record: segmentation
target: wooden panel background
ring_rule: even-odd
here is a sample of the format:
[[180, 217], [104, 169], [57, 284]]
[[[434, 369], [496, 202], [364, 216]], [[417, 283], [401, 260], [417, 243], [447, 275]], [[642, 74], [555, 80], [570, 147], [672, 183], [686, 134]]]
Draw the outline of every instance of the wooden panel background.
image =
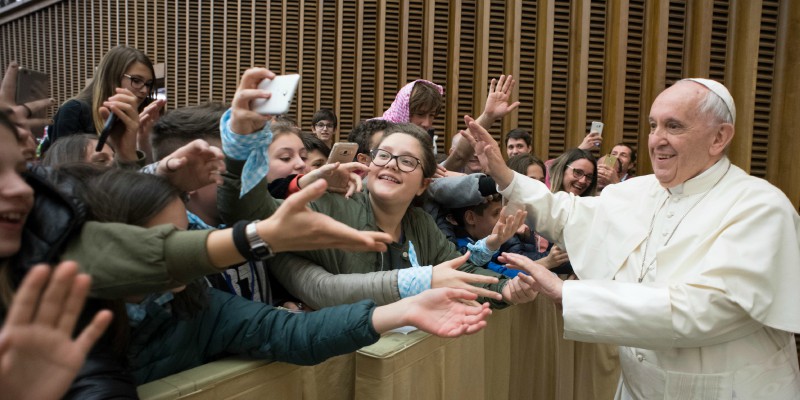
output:
[[[23, 66], [51, 74], [53, 95], [60, 103], [80, 90], [107, 49], [120, 43], [135, 46], [166, 67], [165, 81], [171, 109], [208, 100], [230, 101], [241, 73], [251, 65], [267, 66], [277, 73], [300, 72], [303, 81], [291, 113], [306, 130], [315, 109], [330, 107], [340, 116], [341, 138], [359, 120], [379, 115], [389, 106], [397, 90], [407, 82], [421, 76], [446, 87], [446, 108], [435, 126], [442, 146], [448, 146], [452, 134], [463, 127], [463, 114], [480, 114], [489, 80], [502, 72], [518, 75], [517, 94], [523, 105], [493, 130], [497, 138], [515, 126], [533, 131], [535, 154], [551, 158], [580, 143], [591, 120], [601, 119], [606, 123], [605, 140], [597, 154], [609, 152], [615, 142], [624, 142], [646, 150], [647, 114], [654, 96], [675, 80], [689, 76], [709, 77], [725, 82], [737, 99], [737, 135], [729, 154], [735, 163], [757, 176], [764, 177], [781, 187], [795, 204], [800, 207], [800, 120], [800, 40], [800, 4], [790, 0], [386, 0], [308, 1], [304, 0], [174, 1], [98, 0], [30, 0], [0, 10], [0, 66], [17, 59]], [[640, 151], [640, 173], [650, 172], [648, 155]]]

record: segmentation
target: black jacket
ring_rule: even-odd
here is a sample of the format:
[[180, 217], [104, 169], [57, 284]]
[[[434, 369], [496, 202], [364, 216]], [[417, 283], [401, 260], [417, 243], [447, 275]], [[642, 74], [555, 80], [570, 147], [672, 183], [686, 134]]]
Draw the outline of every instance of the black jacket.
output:
[[[17, 287], [31, 266], [44, 262], [55, 265], [69, 240], [77, 235], [88, 214], [87, 208], [79, 195], [84, 186], [78, 180], [41, 166], [32, 166], [25, 175], [27, 183], [34, 189], [35, 197], [33, 208], [28, 216], [23, 232], [21, 249], [11, 262], [12, 278]], [[138, 398], [134, 381], [127, 370], [124, 354], [114, 350], [112, 346], [113, 340], [107, 332], [94, 346], [65, 398], [85, 399]], [[76, 332], [82, 330], [91, 320], [96, 312], [106, 307], [105, 303], [95, 299], [88, 299], [76, 328]]]

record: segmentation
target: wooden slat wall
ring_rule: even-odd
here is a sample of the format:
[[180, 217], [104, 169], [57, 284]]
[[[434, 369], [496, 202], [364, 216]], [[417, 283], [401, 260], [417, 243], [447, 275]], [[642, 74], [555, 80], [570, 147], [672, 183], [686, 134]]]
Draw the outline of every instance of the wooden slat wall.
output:
[[[515, 126], [533, 131], [535, 154], [549, 159], [580, 142], [590, 121], [600, 119], [606, 123], [605, 140], [597, 154], [607, 153], [616, 142], [625, 142], [645, 150], [649, 104], [664, 87], [685, 76], [705, 76], [725, 82], [735, 96], [738, 110], [737, 133], [730, 157], [742, 167], [779, 185], [796, 205], [800, 205], [800, 158], [787, 150], [800, 143], [795, 121], [800, 110], [796, 97], [800, 75], [798, 67], [798, 4], [790, 0], [455, 0], [227, 1], [41, 0], [0, 13], [0, 66], [17, 59], [23, 66], [51, 74], [53, 95], [60, 103], [79, 91], [107, 49], [120, 43], [135, 46], [166, 66], [165, 81], [171, 108], [212, 100], [231, 101], [240, 74], [251, 65], [265, 65], [278, 73], [302, 73], [301, 87], [291, 113], [306, 130], [316, 108], [331, 107], [340, 115], [340, 140], [358, 120], [380, 115], [403, 84], [420, 77], [442, 84], [446, 91], [445, 111], [435, 125], [442, 149], [463, 125], [463, 115], [481, 113], [489, 80], [501, 73], [517, 73], [520, 108], [492, 131], [498, 139]], [[649, 157], [640, 151], [640, 174], [649, 172]]]

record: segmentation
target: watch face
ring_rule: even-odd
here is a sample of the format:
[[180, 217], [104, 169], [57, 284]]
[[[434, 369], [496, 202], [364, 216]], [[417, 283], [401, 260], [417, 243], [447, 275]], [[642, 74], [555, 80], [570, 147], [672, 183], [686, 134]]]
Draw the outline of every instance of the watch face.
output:
[[268, 244], [258, 235], [256, 227], [256, 221], [247, 225], [246, 230], [246, 235], [249, 242], [251, 252], [255, 258], [262, 259], [266, 259], [272, 257], [274, 254]]
[[255, 246], [251, 246], [251, 250], [254, 256], [260, 259], [266, 259], [272, 257], [274, 254], [266, 243], [263, 242]]

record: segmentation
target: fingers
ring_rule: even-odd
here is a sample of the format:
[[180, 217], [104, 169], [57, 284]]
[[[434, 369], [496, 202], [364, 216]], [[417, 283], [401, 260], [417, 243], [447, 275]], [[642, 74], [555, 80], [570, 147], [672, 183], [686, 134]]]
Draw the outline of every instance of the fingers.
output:
[[499, 261], [505, 264], [508, 268], [525, 271], [531, 274], [531, 268], [530, 264], [534, 262], [527, 257], [522, 255], [511, 253], [502, 253], [501, 257], [498, 258]]
[[55, 269], [42, 297], [35, 319], [37, 323], [55, 327], [59, 320], [60, 315], [69, 295], [72, 291], [78, 271], [76, 262], [61, 262]]
[[363, 189], [363, 182], [361, 178], [358, 174], [354, 173], [350, 173], [350, 181], [349, 181], [351, 185], [352, 191], [350, 191], [346, 197], [350, 198], [349, 197], [356, 192], [361, 192]]
[[487, 326], [487, 322], [482, 320], [482, 321], [476, 324], [471, 325], [467, 326], [465, 332], [464, 330], [464, 334], [471, 334], [476, 333], [481, 330]]
[[34, 119], [29, 118], [22, 122], [23, 125], [31, 129], [36, 129], [44, 127], [53, 124], [53, 120], [49, 118], [32, 118]]
[[17, 325], [30, 323], [33, 319], [38, 302], [50, 275], [50, 267], [44, 264], [40, 264], [32, 268], [25, 276], [11, 304], [6, 321], [7, 325]]
[[279, 209], [284, 207], [295, 210], [301, 209], [305, 209], [308, 203], [317, 199], [323, 195], [327, 187], [327, 182], [324, 180], [317, 180], [286, 199]]
[[467, 290], [454, 288], [445, 288], [448, 297], [452, 299], [464, 300], [469, 301], [473, 301], [477, 299], [478, 295]]
[[527, 285], [532, 288], [536, 287], [536, 282], [534, 278], [529, 275], [525, 274], [519, 274], [518, 273], [517, 278], [519, 278], [521, 282]]
[[255, 88], [265, 79], [274, 79], [276, 75], [271, 71], [265, 68], [251, 68], [243, 73], [239, 86], [239, 89], [251, 89]]
[[10, 105], [15, 104], [15, 100], [17, 76], [19, 68], [19, 64], [15, 61], [12, 61], [8, 66], [4, 75], [2, 82], [0, 85], [0, 101], [4, 102]]
[[510, 75], [506, 75], [508, 76], [501, 76], [502, 85], [501, 92], [505, 94], [509, 94], [510, 90], [512, 89], [514, 84], [514, 80], [512, 76]]
[[[491, 94], [495, 92], [497, 85], [497, 80], [494, 78], [492, 78], [490, 82], [489, 94]], [[501, 78], [502, 80], [502, 75]]]
[[108, 108], [104, 106], [100, 106], [98, 109], [98, 111], [102, 119], [105, 120], [109, 117], [111, 113], [109, 109]]
[[434, 175], [434, 178], [438, 178], [447, 176], [447, 172], [448, 172], [446, 168], [440, 165], [437, 165], [436, 171]]
[[55, 104], [55, 99], [49, 98], [45, 98], [43, 99], [37, 100], [25, 103], [26, 107], [31, 110], [31, 113], [35, 114], [40, 111], [44, 110]]
[[78, 318], [83, 308], [91, 283], [91, 278], [85, 274], [78, 274], [73, 280], [73, 284], [63, 305], [57, 325], [57, 329], [70, 335], [73, 331]]
[[461, 266], [468, 261], [470, 254], [469, 250], [459, 257], [456, 258], [445, 262], [439, 265], [443, 265], [447, 268], [456, 269]]
[[269, 96], [268, 92], [257, 89], [259, 83], [265, 79], [273, 79], [276, 75], [265, 68], [250, 68], [243, 75], [236, 93], [232, 102], [232, 107], [239, 109], [243, 109], [250, 110], [250, 101], [259, 98], [268, 98]]
[[466, 285], [467, 286], [462, 288], [465, 289], [478, 295], [487, 298], [491, 298], [497, 300], [502, 300], [502, 296], [501, 294], [491, 290], [474, 286]]
[[351, 251], [378, 251], [383, 252], [387, 250], [387, 243], [391, 243], [392, 239], [390, 235], [379, 232], [358, 231], [345, 225], [342, 225], [346, 228], [336, 233], [340, 235], [332, 245], [326, 247], [343, 249]]
[[151, 103], [143, 110], [141, 114], [151, 115], [155, 115], [163, 108], [166, 103], [166, 100], [162, 99], [157, 99]]
[[86, 354], [93, 346], [95, 342], [99, 339], [110, 324], [113, 318], [113, 314], [107, 310], [103, 310], [97, 313], [89, 325], [84, 328], [84, 329], [78, 337], [75, 342], [79, 347], [81, 353]]
[[382, 232], [364, 231], [359, 233], [369, 238], [377, 245], [385, 251], [386, 247], [386, 244], [391, 243], [393, 240], [390, 234]]
[[331, 164], [326, 164], [317, 169], [310, 174], [317, 174], [321, 176], [328, 176], [332, 174], [332, 172], [338, 168], [339, 164], [340, 163], [335, 163]]
[[516, 304], [518, 301], [518, 297], [519, 297], [518, 293], [520, 289], [518, 285], [518, 280], [515, 278], [508, 281], [503, 289], [508, 290], [508, 295], [506, 299], [505, 299], [507, 303]]

